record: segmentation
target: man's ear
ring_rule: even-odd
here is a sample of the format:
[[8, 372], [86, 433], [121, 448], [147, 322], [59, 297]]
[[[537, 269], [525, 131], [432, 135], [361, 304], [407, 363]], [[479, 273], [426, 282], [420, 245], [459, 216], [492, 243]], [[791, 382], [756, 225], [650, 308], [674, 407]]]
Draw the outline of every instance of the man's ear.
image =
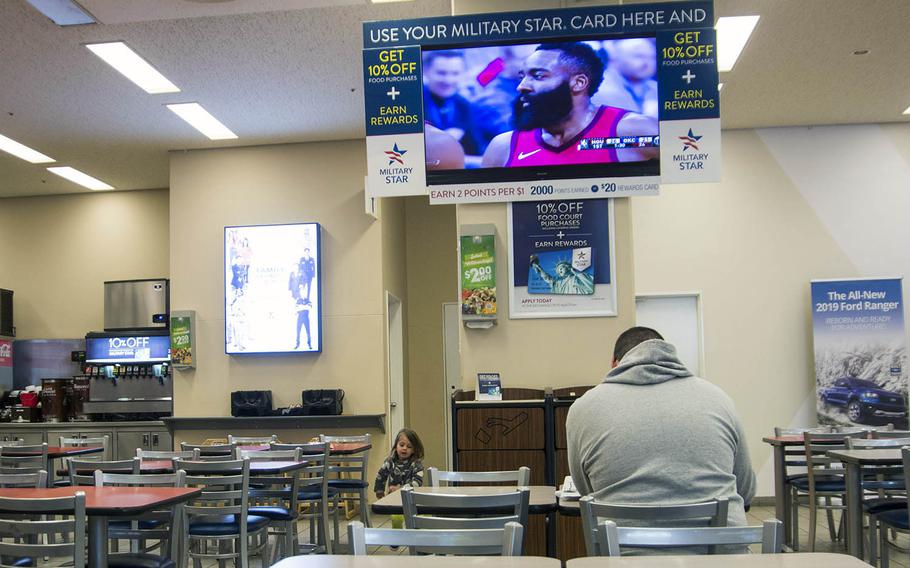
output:
[[569, 82], [570, 88], [573, 94], [580, 94], [586, 92], [588, 88], [589, 84], [589, 79], [586, 75], [582, 74], [577, 74], [572, 76]]
[[614, 357], [612, 360], [611, 368], [615, 368], [618, 366], [619, 362], [619, 360]]

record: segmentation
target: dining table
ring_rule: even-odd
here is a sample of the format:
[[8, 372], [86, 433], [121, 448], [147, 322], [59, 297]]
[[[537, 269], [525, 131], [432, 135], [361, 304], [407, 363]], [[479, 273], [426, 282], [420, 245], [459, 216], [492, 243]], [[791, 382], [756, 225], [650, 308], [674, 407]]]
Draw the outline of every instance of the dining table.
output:
[[[556, 557], [556, 521], [555, 514], [557, 509], [556, 488], [552, 486], [530, 486], [529, 505], [528, 511], [529, 515], [546, 515], [546, 551], [548, 557]], [[514, 487], [502, 486], [454, 486], [431, 487], [424, 486], [414, 488], [415, 493], [428, 493], [452, 495], [492, 495], [514, 490]], [[403, 509], [400, 491], [396, 491], [386, 495], [371, 504], [372, 513], [389, 515], [396, 514], [403, 514]], [[430, 510], [425, 512], [447, 513], [443, 510], [436, 511]]]
[[884, 448], [882, 449], [851, 449], [833, 450], [826, 452], [828, 456], [839, 460], [845, 465], [847, 547], [848, 553], [859, 559], [863, 559], [863, 510], [862, 506], [863, 492], [862, 481], [864, 473], [863, 468], [875, 467], [900, 466], [902, 462], [901, 448]]
[[[71, 497], [77, 492], [84, 492], [86, 501], [86, 512], [88, 519], [88, 539], [89, 549], [88, 566], [95, 568], [108, 568], [108, 523], [111, 517], [133, 517], [149, 511], [179, 505], [201, 494], [202, 488], [140, 487], [128, 487], [106, 486], [102, 487], [82, 486], [48, 488], [16, 488], [0, 489], [0, 497], [6, 498], [33, 499]], [[73, 511], [60, 511], [60, 513], [70, 513]]]

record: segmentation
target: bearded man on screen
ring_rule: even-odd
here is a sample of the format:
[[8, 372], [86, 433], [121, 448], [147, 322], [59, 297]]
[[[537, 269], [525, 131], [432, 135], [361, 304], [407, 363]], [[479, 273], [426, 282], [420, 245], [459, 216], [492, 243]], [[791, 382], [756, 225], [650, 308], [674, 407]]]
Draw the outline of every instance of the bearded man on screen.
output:
[[588, 138], [613, 138], [619, 136], [651, 136], [660, 134], [656, 118], [612, 107], [594, 105], [591, 101], [603, 81], [604, 63], [590, 46], [581, 42], [543, 43], [525, 60], [521, 73], [522, 78], [517, 88], [518, 94], [513, 105], [513, 123], [516, 129], [499, 135], [492, 140], [483, 156], [482, 167], [514, 167], [645, 161], [659, 156], [659, 148], [636, 148], [584, 150], [579, 148], [579, 141]]

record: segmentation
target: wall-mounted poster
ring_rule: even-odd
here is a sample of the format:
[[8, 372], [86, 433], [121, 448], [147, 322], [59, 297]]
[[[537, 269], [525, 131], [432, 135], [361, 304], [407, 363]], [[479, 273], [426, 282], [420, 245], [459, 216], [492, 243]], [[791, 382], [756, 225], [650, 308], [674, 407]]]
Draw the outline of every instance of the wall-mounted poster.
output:
[[229, 354], [317, 352], [322, 351], [321, 298], [320, 226], [316, 223], [224, 227], [225, 351]]
[[471, 319], [495, 318], [497, 311], [496, 284], [495, 235], [491, 234], [484, 235], [461, 235], [460, 240], [462, 318]]
[[509, 311], [512, 318], [590, 317], [617, 315], [613, 240], [612, 206], [609, 199], [594, 200], [570, 200], [509, 203], [509, 255], [510, 293]]
[[897, 429], [907, 429], [908, 374], [906, 364], [906, 338], [904, 330], [902, 283], [900, 278], [880, 279], [818, 280], [811, 282], [813, 313], [814, 348], [818, 403], [817, 407], [818, 423], [841, 426], [894, 424]]

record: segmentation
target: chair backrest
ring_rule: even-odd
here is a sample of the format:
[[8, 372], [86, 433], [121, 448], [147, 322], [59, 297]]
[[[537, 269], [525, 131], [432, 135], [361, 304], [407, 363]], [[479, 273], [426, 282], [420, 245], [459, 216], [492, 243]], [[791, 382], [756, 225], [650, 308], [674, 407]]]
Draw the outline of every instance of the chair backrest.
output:
[[[528, 511], [530, 492], [529, 488], [523, 487], [512, 490], [504, 487], [502, 492], [490, 493], [474, 493], [467, 490], [463, 493], [445, 493], [419, 492], [406, 485], [400, 491], [406, 527], [412, 529], [477, 529], [500, 528], [509, 522], [517, 522], [524, 527], [528, 526]], [[436, 512], [455, 516], [437, 516]]]
[[846, 438], [846, 449], [865, 449], [888, 448], [910, 446], [910, 437], [903, 437], [899, 438], [884, 438], [868, 439]]
[[774, 427], [774, 437], [803, 435], [807, 432], [816, 433], [828, 433], [832, 432], [832, 426], [818, 426], [820, 427], [800, 428], [794, 428]]
[[37, 471], [39, 472], [21, 473], [6, 473], [0, 474], [0, 488], [42, 488], [46, 486], [47, 482], [47, 471]]
[[114, 473], [97, 470], [94, 473], [94, 483], [95, 487], [110, 486], [139, 487], [169, 487], [180, 488], [186, 486], [186, 474], [184, 470], [179, 470], [173, 473], [154, 474]]
[[[0, 557], [64, 557], [72, 561], [74, 568], [84, 568], [86, 564], [85, 560], [86, 538], [86, 513], [84, 492], [78, 491], [71, 497], [41, 499], [23, 498], [0, 498], [0, 509], [9, 512], [22, 514], [22, 516], [0, 520], [0, 535], [6, 536], [26, 537], [15, 542], [0, 540]], [[44, 513], [57, 513], [61, 511], [72, 511], [72, 516], [61, 520], [36, 520], [32, 515]]]
[[246, 538], [247, 526], [246, 520], [248, 507], [250, 459], [223, 461], [191, 461], [178, 459], [174, 460], [174, 468], [186, 471], [186, 486], [191, 487], [198, 487], [202, 489], [202, 494], [186, 505], [184, 510], [188, 517], [218, 515], [237, 515], [241, 537]]
[[898, 438], [910, 438], [910, 430], [876, 430], [872, 432], [872, 438], [875, 439]]
[[328, 472], [330, 457], [330, 442], [319, 442], [318, 443], [280, 444], [276, 443], [270, 446], [272, 451], [300, 450], [302, 460], [307, 461], [307, 466], [299, 470], [300, 487], [306, 487], [308, 492], [318, 491], [321, 496], [328, 496]]
[[272, 443], [278, 442], [278, 436], [273, 434], [273, 435], [264, 437], [260, 436], [238, 436], [228, 435], [228, 443], [238, 446], [247, 446], [268, 445]]
[[0, 441], [0, 447], [9, 446], [22, 446], [24, 443], [24, 439], [18, 439], [14, 440], [6, 440]]
[[20, 445], [16, 446], [0, 447], [0, 473], [35, 473], [39, 471], [48, 471], [47, 443], [37, 445]]
[[465, 471], [441, 471], [434, 467], [428, 468], [426, 474], [426, 485], [435, 487], [443, 485], [461, 482], [478, 483], [490, 483], [513, 482], [518, 487], [524, 487], [530, 485], [530, 468], [523, 466], [516, 470], [504, 471], [469, 472]]
[[602, 556], [620, 556], [620, 550], [623, 546], [639, 548], [670, 548], [692, 546], [744, 546], [758, 543], [762, 543], [762, 553], [778, 553], [782, 551], [783, 541], [783, 525], [781, 521], [774, 519], [764, 521], [762, 526], [750, 527], [703, 527], [669, 528], [619, 527], [614, 522], [607, 520], [600, 523], [598, 531], [599, 547]]
[[239, 459], [248, 458], [252, 461], [301, 461], [301, 448], [296, 447], [292, 449], [282, 450], [273, 449], [265, 450], [246, 450], [238, 446]]
[[[367, 469], [369, 454], [369, 450], [364, 451], [356, 454], [338, 455], [330, 455], [328, 471], [333, 473], [337, 476], [343, 474], [347, 474], [353, 479], [364, 480], [368, 479]], [[371, 434], [365, 434], [363, 435], [341, 436], [320, 435], [320, 442], [332, 444], [333, 443], [358, 443], [371, 444]]]
[[[80, 460], [110, 461], [112, 457], [110, 442], [110, 436], [104, 435], [97, 437], [85, 437], [73, 438], [60, 436], [58, 445], [62, 447], [94, 447], [101, 446], [104, 451], [94, 454], [87, 454], [79, 457]], [[63, 460], [64, 468], [66, 468], [66, 460]]]
[[165, 460], [178, 458], [192, 460], [198, 457], [199, 453], [199, 449], [175, 451], [157, 451], [147, 450], [140, 448], [136, 448], [136, 457], [142, 460]]
[[181, 450], [186, 451], [199, 450], [199, 455], [203, 457], [208, 456], [229, 456], [233, 459], [236, 459], [236, 445], [232, 444], [222, 444], [210, 445], [190, 444], [185, 442], [181, 442]]
[[882, 426], [835, 426], [833, 431], [841, 433], [849, 433], [864, 432], [868, 433], [875, 432], [889, 432], [894, 430], [894, 426], [891, 422]]
[[817, 478], [828, 479], [835, 477], [842, 477], [844, 473], [840, 460], [826, 455], [829, 451], [846, 449], [846, 438], [866, 438], [866, 431], [852, 433], [812, 433], [808, 432], [804, 434], [804, 448], [810, 493], [815, 491], [815, 482]]
[[505, 556], [521, 556], [524, 530], [523, 526], [515, 522], [508, 522], [502, 528], [486, 529], [435, 530], [431, 529], [381, 529], [365, 528], [361, 522], [355, 521], [348, 526], [348, 538], [352, 555], [367, 555], [367, 546], [409, 546], [412, 551], [418, 548], [422, 551], [432, 552], [436, 554], [461, 554], [465, 555], [498, 554]]
[[85, 460], [73, 458], [68, 461], [69, 476], [71, 485], [78, 486], [91, 486], [95, 485], [95, 472], [100, 471], [112, 473], [119, 473], [140, 475], [140, 462], [139, 458], [133, 458], [126, 460], [107, 461]]
[[695, 504], [661, 505], [622, 505], [597, 502], [590, 496], [584, 496], [579, 501], [579, 505], [587, 554], [591, 556], [604, 555], [599, 549], [599, 529], [602, 519], [614, 519], [665, 524], [674, 523], [686, 524], [699, 523], [705, 526], [718, 527], [726, 526], [727, 522], [729, 505], [728, 499], [722, 498]]

